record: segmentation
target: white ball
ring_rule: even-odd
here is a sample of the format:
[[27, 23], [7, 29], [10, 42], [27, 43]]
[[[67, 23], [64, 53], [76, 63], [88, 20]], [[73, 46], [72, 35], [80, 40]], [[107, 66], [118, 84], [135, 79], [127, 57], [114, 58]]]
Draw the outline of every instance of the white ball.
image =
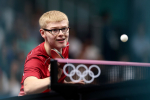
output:
[[120, 39], [122, 42], [126, 42], [128, 40], [128, 36], [126, 34], [122, 34], [124, 35], [121, 35]]

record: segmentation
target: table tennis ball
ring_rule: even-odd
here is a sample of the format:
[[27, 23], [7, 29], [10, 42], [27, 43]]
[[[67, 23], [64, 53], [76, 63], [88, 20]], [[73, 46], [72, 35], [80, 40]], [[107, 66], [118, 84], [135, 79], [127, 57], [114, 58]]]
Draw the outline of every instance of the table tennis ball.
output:
[[120, 39], [122, 42], [126, 42], [128, 40], [128, 36], [126, 34], [122, 34], [124, 35], [121, 35]]

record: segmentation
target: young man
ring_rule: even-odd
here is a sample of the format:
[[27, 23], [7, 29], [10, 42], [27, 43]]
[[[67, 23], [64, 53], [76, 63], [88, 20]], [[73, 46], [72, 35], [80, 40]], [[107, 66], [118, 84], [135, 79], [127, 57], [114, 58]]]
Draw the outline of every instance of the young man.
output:
[[[50, 85], [50, 61], [51, 57], [50, 50], [54, 48], [58, 50], [64, 57], [64, 58], [68, 58], [69, 50], [69, 45], [68, 41], [69, 35], [69, 24], [68, 17], [63, 12], [57, 11], [53, 10], [55, 11], [50, 11], [43, 14], [39, 20], [40, 27], [41, 27], [40, 31], [41, 35], [45, 40], [46, 41], [42, 43], [32, 50], [29, 53], [26, 58], [26, 60], [24, 66], [24, 71], [21, 83], [21, 87], [20, 91], [19, 96], [24, 96], [22, 95], [48, 92], [51, 90], [47, 87]], [[66, 83], [70, 83], [64, 80], [66, 75], [62, 74], [62, 69], [59, 68], [58, 82]], [[82, 80], [81, 82], [77, 82], [80, 84], [84, 84], [84, 82]], [[69, 82], [72, 83], [74, 82]]]

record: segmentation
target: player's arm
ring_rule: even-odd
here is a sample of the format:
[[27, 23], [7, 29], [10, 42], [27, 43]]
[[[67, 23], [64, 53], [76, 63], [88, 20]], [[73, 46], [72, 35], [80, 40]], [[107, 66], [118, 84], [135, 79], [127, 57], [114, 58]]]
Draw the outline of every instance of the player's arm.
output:
[[[42, 66], [42, 61], [36, 58], [37, 59], [33, 58], [35, 59], [31, 59], [25, 64], [24, 71], [24, 79], [25, 77], [24, 81], [24, 85], [23, 83], [24, 87], [24, 90], [25, 94], [32, 94], [41, 93], [47, 89], [51, 82], [50, 81], [50, 77], [45, 78], [41, 79], [40, 79], [42, 71], [43, 65]], [[48, 69], [50, 70], [50, 65]]]
[[49, 77], [42, 79], [38, 79], [38, 78], [34, 76], [31, 76], [27, 77], [24, 81], [24, 90], [25, 94], [32, 94], [41, 93], [47, 89], [48, 89], [48, 87], [50, 84], [50, 77]]

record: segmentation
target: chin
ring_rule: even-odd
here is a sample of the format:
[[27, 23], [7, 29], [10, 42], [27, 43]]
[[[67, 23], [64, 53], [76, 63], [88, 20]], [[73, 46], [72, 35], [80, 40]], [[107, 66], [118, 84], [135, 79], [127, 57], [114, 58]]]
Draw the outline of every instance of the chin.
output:
[[68, 45], [64, 45], [62, 46], [60, 47], [63, 48], [64, 48]]
[[67, 42], [63, 42], [65, 43], [59, 43], [58, 42], [57, 47], [62, 48], [66, 47], [67, 46]]
[[58, 49], [66, 47], [68, 45], [64, 45], [60, 44], [62, 45], [57, 45], [56, 49], [57, 48], [60, 48]]

